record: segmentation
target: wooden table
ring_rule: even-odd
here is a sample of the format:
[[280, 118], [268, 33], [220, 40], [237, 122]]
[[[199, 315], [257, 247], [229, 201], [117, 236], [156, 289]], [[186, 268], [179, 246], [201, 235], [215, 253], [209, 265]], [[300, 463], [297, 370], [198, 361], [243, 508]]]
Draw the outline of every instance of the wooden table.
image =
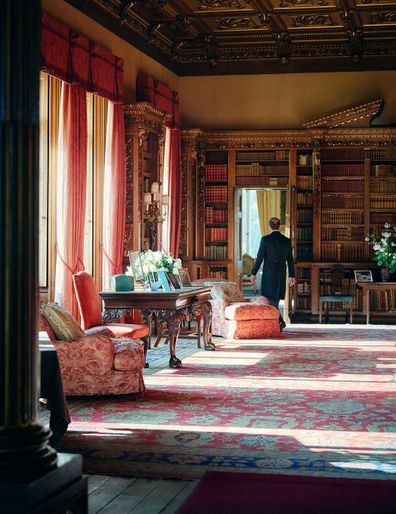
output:
[[[365, 300], [366, 319], [366, 323], [369, 324], [370, 322], [370, 291], [381, 291], [396, 290], [396, 282], [360, 282], [357, 284], [363, 291], [363, 296]], [[385, 308], [388, 310], [388, 307]]]
[[211, 287], [191, 287], [178, 291], [169, 292], [159, 291], [154, 292], [142, 290], [127, 292], [104, 291], [99, 293], [104, 303], [103, 319], [105, 323], [117, 322], [121, 316], [133, 309], [139, 309], [146, 323], [151, 327], [151, 320], [154, 315], [160, 323], [166, 323], [168, 327], [170, 356], [169, 367], [178, 368], [182, 366], [181, 360], [176, 357], [176, 346], [182, 320], [190, 321], [203, 318], [203, 331], [205, 350], [215, 350], [215, 346], [212, 341], [211, 330], [212, 310], [210, 301], [211, 297]]

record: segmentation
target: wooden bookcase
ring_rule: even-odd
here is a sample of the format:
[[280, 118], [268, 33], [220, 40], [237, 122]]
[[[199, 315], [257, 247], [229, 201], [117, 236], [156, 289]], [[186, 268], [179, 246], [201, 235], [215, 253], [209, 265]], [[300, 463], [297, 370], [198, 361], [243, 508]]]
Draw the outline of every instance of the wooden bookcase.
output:
[[[317, 321], [320, 294], [331, 288], [328, 272], [335, 266], [343, 268], [345, 276], [345, 286], [356, 269], [372, 269], [375, 280], [379, 280], [378, 268], [373, 261], [370, 247], [364, 239], [369, 232], [380, 233], [385, 221], [396, 225], [396, 127], [356, 127], [356, 123], [372, 119], [382, 102], [374, 102], [358, 108], [355, 113], [353, 109], [307, 124], [303, 129], [289, 130], [238, 131], [206, 132], [198, 129], [182, 131], [182, 173], [184, 197], [184, 213], [180, 254], [194, 279], [214, 276], [238, 281], [239, 276], [238, 259], [238, 207], [235, 203], [237, 188], [286, 188], [288, 197], [287, 217], [295, 255], [297, 284], [287, 306], [290, 316], [297, 321]], [[372, 293], [371, 306], [374, 319], [396, 321], [396, 299], [394, 293]], [[206, 208], [220, 209], [227, 212], [227, 240], [213, 240], [215, 225], [214, 211]], [[364, 319], [365, 300], [358, 288], [355, 294], [354, 319]], [[227, 165], [227, 184], [217, 183], [210, 171], [217, 164]], [[227, 187], [228, 206], [223, 201], [211, 202], [212, 188]], [[227, 260], [217, 260], [208, 248], [223, 247]], [[389, 309], [386, 315], [383, 311], [384, 305]], [[344, 311], [340, 305], [340, 316]]]
[[147, 102], [139, 102], [132, 104], [124, 105], [126, 156], [126, 217], [123, 260], [125, 266], [129, 265], [128, 250], [143, 250], [148, 248], [149, 240], [145, 218], [143, 199], [144, 192], [149, 192], [153, 181], [161, 181], [162, 167], [164, 148], [165, 128], [170, 116]]

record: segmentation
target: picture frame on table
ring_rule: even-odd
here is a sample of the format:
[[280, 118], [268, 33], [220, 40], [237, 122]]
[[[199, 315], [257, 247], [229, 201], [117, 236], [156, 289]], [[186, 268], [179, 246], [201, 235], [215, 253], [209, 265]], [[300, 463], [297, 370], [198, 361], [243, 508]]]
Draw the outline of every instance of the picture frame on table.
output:
[[354, 274], [356, 283], [369, 282], [373, 282], [372, 270], [354, 270]]
[[166, 271], [166, 274], [169, 281], [173, 290], [181, 290], [182, 288], [181, 282], [179, 280], [177, 276], [173, 273], [169, 271]]
[[142, 263], [139, 250], [129, 250], [128, 253], [132, 273], [135, 280], [137, 282], [143, 283], [145, 279]]
[[164, 270], [158, 270], [157, 273], [159, 281], [161, 281], [161, 285], [164, 292], [172, 292], [173, 290], [171, 283], [167, 275], [167, 272]]
[[190, 276], [187, 268], [179, 268], [178, 273], [179, 271], [179, 279], [183, 288], [185, 288], [192, 287], [192, 284]]
[[159, 276], [157, 271], [153, 271], [155, 272], [151, 272], [149, 276], [150, 276], [149, 280], [150, 290], [154, 292], [158, 290], [162, 287], [162, 281]]

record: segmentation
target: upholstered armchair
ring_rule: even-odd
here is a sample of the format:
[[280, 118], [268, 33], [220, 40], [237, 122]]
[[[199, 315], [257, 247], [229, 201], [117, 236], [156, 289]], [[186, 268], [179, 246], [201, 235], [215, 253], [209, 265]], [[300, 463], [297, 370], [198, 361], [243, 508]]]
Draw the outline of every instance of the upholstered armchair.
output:
[[73, 337], [73, 330], [75, 339], [69, 340], [60, 340], [56, 335], [49, 321], [40, 312], [40, 330], [47, 332], [57, 351], [65, 395], [70, 396], [101, 395], [129, 394], [134, 393], [141, 397], [143, 396], [145, 389], [143, 378], [143, 370], [145, 358], [142, 344], [132, 339], [121, 339], [112, 337], [112, 332], [105, 328], [99, 334], [88, 336], [72, 327], [61, 337]]
[[82, 271], [73, 275], [73, 283], [81, 318], [81, 325], [87, 335], [93, 335], [101, 332], [104, 326], [111, 331], [113, 337], [123, 338], [142, 339], [146, 355], [149, 343], [149, 328], [145, 325], [118, 323], [111, 323], [107, 324], [103, 322], [102, 315], [102, 301], [96, 290], [95, 283], [92, 276], [84, 271]]
[[275, 337], [280, 335], [279, 319], [279, 312], [276, 308], [269, 305], [267, 300], [263, 297], [257, 297], [250, 301], [244, 299], [236, 283], [219, 279], [212, 279], [208, 278], [194, 281], [193, 285], [202, 285], [211, 287], [212, 301], [212, 334], [229, 338], [238, 339], [258, 339], [270, 337]]

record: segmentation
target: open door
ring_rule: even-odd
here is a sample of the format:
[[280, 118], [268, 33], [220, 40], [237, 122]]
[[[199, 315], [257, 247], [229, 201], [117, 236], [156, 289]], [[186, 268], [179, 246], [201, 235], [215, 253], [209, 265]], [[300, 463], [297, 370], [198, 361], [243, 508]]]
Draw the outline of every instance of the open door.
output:
[[[296, 206], [296, 195], [295, 186], [288, 185], [286, 192], [286, 205], [285, 228], [285, 235], [291, 239], [293, 251], [293, 256], [297, 255], [296, 254], [295, 220]], [[287, 286], [286, 288], [286, 292], [284, 308], [284, 318], [286, 323], [290, 323], [290, 317], [293, 311], [294, 299], [294, 289]]]
[[234, 223], [235, 229], [234, 231], [235, 235], [234, 244], [235, 242], [234, 251], [235, 275], [236, 281], [242, 291], [243, 260], [242, 259], [242, 193], [242, 189], [235, 189], [234, 210]]

